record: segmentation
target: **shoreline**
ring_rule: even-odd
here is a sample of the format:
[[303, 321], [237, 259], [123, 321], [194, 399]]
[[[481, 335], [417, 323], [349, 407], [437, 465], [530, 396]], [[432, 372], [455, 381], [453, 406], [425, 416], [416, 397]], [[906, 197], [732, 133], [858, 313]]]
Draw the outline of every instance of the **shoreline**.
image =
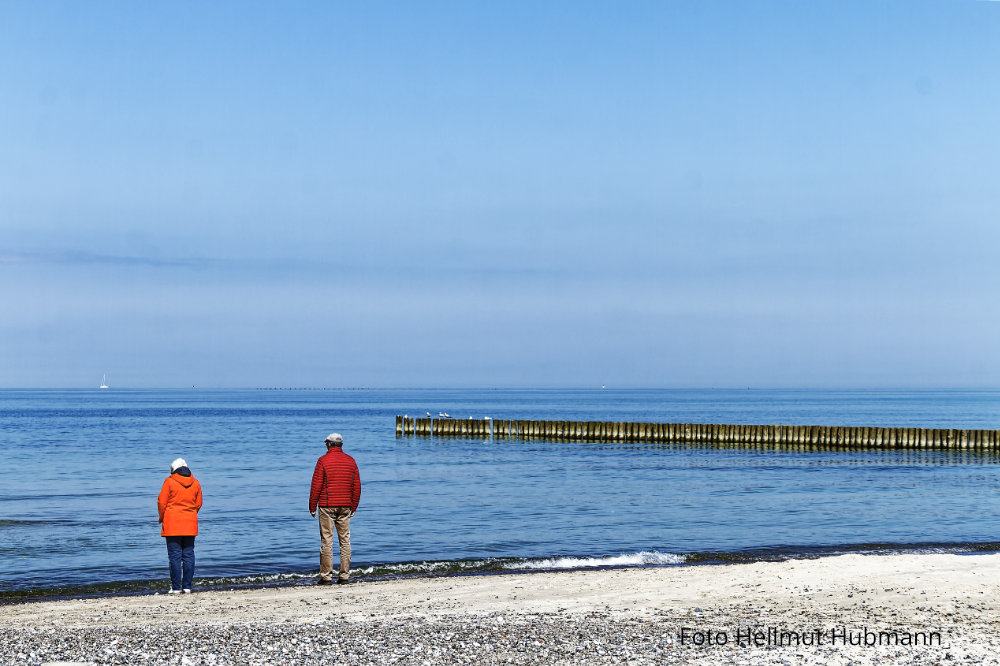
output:
[[[335, 660], [356, 663], [418, 662], [455, 663], [780, 663], [784, 660], [837, 664], [891, 660], [895, 663], [996, 663], [1000, 647], [1000, 554], [852, 554], [769, 562], [414, 578], [356, 582], [346, 586], [294, 586], [197, 592], [191, 595], [156, 594], [6, 604], [0, 616], [0, 664], [55, 661], [147, 663], [232, 663], [321, 663]], [[798, 644], [780, 644], [782, 636]]]
[[[665, 553], [650, 551], [599, 556], [505, 557], [453, 560], [430, 560], [358, 566], [352, 569], [352, 580], [370, 582], [423, 578], [508, 575], [652, 568], [692, 567], [812, 559], [851, 554], [895, 556], [909, 554], [1000, 554], [1000, 542], [980, 542], [860, 543], [835, 546], [789, 546], [754, 548], [728, 552], [712, 551], [688, 553]], [[110, 581], [86, 585], [15, 589], [0, 592], [0, 608], [13, 604], [64, 601], [78, 599], [142, 596], [159, 593], [170, 583], [167, 578]], [[314, 572], [282, 572], [224, 576], [207, 576], [195, 579], [195, 585], [204, 591], [229, 591], [306, 586], [313, 584], [316, 576]]]

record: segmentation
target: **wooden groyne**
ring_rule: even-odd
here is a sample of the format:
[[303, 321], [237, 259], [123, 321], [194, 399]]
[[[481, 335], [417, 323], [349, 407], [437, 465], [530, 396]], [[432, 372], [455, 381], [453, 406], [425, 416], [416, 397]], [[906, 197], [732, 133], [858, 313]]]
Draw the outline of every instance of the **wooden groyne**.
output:
[[405, 416], [396, 416], [396, 436], [453, 437], [504, 440], [535, 440], [735, 445], [786, 445], [828, 447], [927, 449], [1000, 449], [1000, 430], [784, 425], [732, 425], [712, 424], [517, 420], [489, 419], [412, 418]]

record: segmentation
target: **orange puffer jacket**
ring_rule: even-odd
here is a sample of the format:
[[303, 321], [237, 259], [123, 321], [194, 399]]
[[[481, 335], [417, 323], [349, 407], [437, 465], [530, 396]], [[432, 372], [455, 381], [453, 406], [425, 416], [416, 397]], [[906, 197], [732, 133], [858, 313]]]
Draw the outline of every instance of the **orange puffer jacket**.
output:
[[161, 536], [196, 536], [198, 532], [198, 524], [197, 515], [202, 505], [202, 495], [200, 483], [192, 476], [184, 476], [174, 473], [164, 481], [158, 499], [159, 521], [162, 525]]

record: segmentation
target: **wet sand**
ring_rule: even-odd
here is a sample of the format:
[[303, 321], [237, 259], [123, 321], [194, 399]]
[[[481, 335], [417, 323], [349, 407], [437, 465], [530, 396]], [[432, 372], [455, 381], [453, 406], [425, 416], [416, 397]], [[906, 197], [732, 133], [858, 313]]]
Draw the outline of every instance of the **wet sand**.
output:
[[911, 664], [1000, 663], [1000, 554], [936, 554], [868, 555], [852, 554], [824, 558], [709, 566], [405, 579], [325, 587], [312, 586], [26, 603], [0, 607], [0, 664], [59, 662], [213, 664], [244, 663], [294, 664], [329, 663], [383, 664], [535, 663], [862, 664], [885, 662]]

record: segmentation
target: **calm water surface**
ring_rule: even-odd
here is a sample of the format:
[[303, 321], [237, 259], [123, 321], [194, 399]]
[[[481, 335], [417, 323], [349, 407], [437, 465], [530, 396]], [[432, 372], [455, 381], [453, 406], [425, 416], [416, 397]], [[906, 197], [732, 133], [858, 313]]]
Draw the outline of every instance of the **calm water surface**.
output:
[[469, 568], [559, 567], [593, 564], [670, 564], [708, 553], [746, 553], [768, 548], [787, 553], [873, 544], [990, 544], [1000, 540], [999, 459], [991, 454], [881, 451], [792, 452], [642, 445], [395, 438], [394, 415], [446, 411], [454, 417], [979, 428], [1000, 428], [1000, 391], [341, 390], [95, 390], [0, 390], [0, 592], [166, 579], [165, 550], [156, 520], [156, 497], [171, 460], [182, 455], [204, 487], [197, 571], [201, 583], [310, 576], [317, 568], [318, 533], [307, 509], [309, 479], [326, 435], [337, 430], [360, 466], [363, 483], [362, 505], [351, 527], [357, 575]]

